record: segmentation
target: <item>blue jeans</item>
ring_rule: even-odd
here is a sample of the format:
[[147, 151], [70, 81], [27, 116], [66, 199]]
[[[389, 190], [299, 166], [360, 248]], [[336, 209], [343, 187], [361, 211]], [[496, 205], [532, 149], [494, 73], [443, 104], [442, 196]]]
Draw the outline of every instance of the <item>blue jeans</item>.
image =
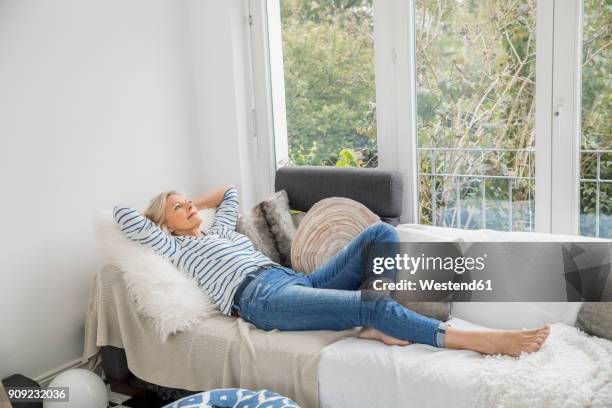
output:
[[308, 275], [280, 266], [269, 267], [252, 280], [244, 290], [236, 306], [243, 319], [264, 330], [276, 329], [285, 331], [308, 330], [342, 330], [360, 326], [370, 326], [384, 333], [400, 339], [444, 348], [445, 325], [440, 321], [420, 315], [406, 308], [388, 297], [375, 300], [364, 301], [359, 290], [367, 260], [365, 255], [372, 244], [385, 242], [390, 243], [399, 242], [395, 228], [385, 223], [377, 223], [367, 228], [325, 264], [312, 273]]

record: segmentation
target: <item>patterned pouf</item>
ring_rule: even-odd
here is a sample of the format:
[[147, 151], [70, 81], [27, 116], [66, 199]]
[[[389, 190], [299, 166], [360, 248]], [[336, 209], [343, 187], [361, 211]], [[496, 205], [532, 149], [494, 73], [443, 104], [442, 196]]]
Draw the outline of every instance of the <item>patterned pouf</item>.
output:
[[288, 398], [273, 392], [266, 390], [254, 391], [246, 389], [234, 388], [229, 388], [225, 389], [219, 389], [196, 394], [183, 398], [163, 407], [164, 408], [300, 408], [295, 402]]

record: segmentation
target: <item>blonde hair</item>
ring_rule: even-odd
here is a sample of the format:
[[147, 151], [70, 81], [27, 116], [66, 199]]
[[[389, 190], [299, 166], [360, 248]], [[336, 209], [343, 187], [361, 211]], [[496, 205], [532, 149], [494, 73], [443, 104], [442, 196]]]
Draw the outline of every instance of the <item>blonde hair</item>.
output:
[[169, 190], [161, 193], [157, 195], [150, 201], [149, 205], [145, 211], [144, 211], [143, 215], [149, 219], [154, 223], [162, 228], [166, 232], [170, 233], [167, 228], [165, 224], [165, 210], [167, 202], [169, 197], [173, 195], [181, 194], [180, 192], [173, 190]]

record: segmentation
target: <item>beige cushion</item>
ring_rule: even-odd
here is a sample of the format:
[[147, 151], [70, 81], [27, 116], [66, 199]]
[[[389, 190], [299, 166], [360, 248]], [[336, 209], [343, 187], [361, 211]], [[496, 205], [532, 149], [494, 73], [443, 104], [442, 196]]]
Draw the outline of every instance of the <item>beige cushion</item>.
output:
[[380, 221], [379, 217], [362, 204], [348, 198], [334, 197], [322, 200], [315, 204], [308, 212], [301, 222], [294, 236], [291, 251], [291, 263], [294, 270], [306, 273], [310, 273], [323, 264], [351, 241], [368, 226]]

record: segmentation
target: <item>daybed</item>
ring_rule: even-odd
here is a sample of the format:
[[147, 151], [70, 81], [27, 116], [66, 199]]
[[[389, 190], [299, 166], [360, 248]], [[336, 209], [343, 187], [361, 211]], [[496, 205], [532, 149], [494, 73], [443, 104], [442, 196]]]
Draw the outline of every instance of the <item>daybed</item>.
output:
[[[186, 395], [179, 390], [200, 391], [218, 388], [237, 387], [255, 389], [268, 389], [290, 397], [303, 407], [317, 406], [319, 401], [318, 366], [321, 349], [345, 337], [356, 335], [355, 329], [342, 332], [321, 331], [309, 332], [265, 332], [239, 319], [218, 314], [206, 319], [193, 330], [173, 335], [164, 344], [145, 317], [138, 314], [127, 296], [121, 271], [114, 265], [105, 265], [97, 274], [92, 288], [86, 325], [84, 359], [93, 356], [101, 349], [103, 369], [110, 380], [125, 380], [133, 374], [147, 387], [161, 391], [162, 396], [176, 397]], [[293, 210], [305, 211], [322, 199], [334, 196], [347, 197], [361, 202], [387, 222], [397, 224], [401, 213], [402, 197], [402, 183], [399, 173], [373, 170], [311, 168], [283, 168], [277, 172], [275, 186], [277, 191], [286, 190]]]
[[[559, 401], [568, 406], [612, 406], [612, 341], [587, 336], [566, 324], [555, 324], [549, 341], [540, 353], [518, 359], [498, 357], [485, 358], [474, 352], [436, 349], [423, 345], [392, 347], [373, 341], [356, 339], [356, 331], [265, 332], [240, 319], [217, 314], [204, 320], [193, 330], [172, 335], [165, 343], [160, 340], [147, 319], [137, 313], [126, 293], [121, 274], [114, 265], [105, 265], [94, 280], [87, 318], [84, 359], [90, 358], [101, 350], [104, 369], [108, 377], [122, 380], [133, 374], [148, 386], [168, 391], [179, 390], [200, 391], [231, 387], [272, 390], [293, 399], [302, 407], [344, 408], [413, 406], [418, 407], [521, 406], [528, 400], [531, 406], [557, 406]], [[401, 179], [397, 173], [376, 170], [311, 168], [283, 168], [276, 175], [276, 190], [287, 190], [292, 208], [305, 211], [322, 198], [341, 196], [360, 201], [386, 221], [394, 225], [398, 223], [402, 205]], [[546, 240], [550, 235], [460, 231], [413, 225], [399, 226], [402, 235], [425, 230], [432, 235], [453, 238], [467, 233], [466, 241], [491, 240]], [[473, 329], [479, 327], [454, 315], [449, 324]], [[574, 321], [580, 305], [567, 308]], [[552, 353], [555, 349], [566, 354], [561, 358]], [[571, 240], [575, 237], [558, 237], [552, 240]], [[531, 310], [550, 310], [536, 306]]]

